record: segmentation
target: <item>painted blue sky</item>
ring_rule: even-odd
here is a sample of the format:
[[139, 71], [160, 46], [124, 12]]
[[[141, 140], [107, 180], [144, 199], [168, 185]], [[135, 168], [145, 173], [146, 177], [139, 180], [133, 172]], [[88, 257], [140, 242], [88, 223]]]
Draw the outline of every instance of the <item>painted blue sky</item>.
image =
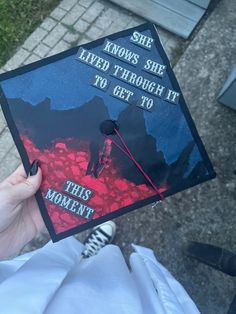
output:
[[[121, 111], [128, 105], [110, 95], [109, 87], [106, 93], [90, 85], [94, 75], [99, 73], [99, 71], [80, 62], [73, 55], [7, 80], [1, 83], [7, 98], [20, 98], [36, 106], [47, 97], [51, 99], [51, 104], [53, 109], [64, 110], [81, 106], [96, 95], [102, 97], [108, 109], [112, 119], [116, 119]], [[157, 97], [152, 97], [155, 102], [155, 109], [152, 113], [145, 111], [144, 114], [148, 133], [154, 136], [157, 141], [157, 150], [162, 150], [168, 163], [175, 161], [188, 142], [192, 140], [192, 135], [179, 105], [174, 105], [162, 100]], [[162, 60], [155, 45], [149, 51], [133, 44], [129, 40], [129, 36], [116, 39], [115, 42], [130, 49], [140, 55], [139, 65], [135, 67], [114, 58], [102, 52], [102, 45], [98, 46], [89, 50], [108, 60], [113, 64], [118, 64], [172, 89], [171, 81], [167, 75], [162, 78], [149, 74], [140, 69], [146, 59], [149, 58], [163, 64]], [[146, 94], [138, 89], [111, 77], [109, 74], [100, 73], [108, 78], [111, 84], [118, 84], [134, 91], [137, 98], [142, 94]], [[191, 156], [191, 170], [198, 160], [202, 159], [196, 146]], [[150, 31], [146, 30], [144, 34], [151, 36]], [[136, 110], [143, 110], [138, 108]]]

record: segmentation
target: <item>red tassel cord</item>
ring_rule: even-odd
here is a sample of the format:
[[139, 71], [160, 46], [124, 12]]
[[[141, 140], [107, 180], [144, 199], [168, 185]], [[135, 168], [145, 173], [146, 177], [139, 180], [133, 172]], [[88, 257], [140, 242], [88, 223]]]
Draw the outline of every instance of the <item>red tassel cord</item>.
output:
[[109, 156], [111, 152], [111, 143], [112, 143], [119, 149], [132, 161], [133, 161], [136, 166], [143, 175], [153, 188], [160, 197], [161, 202], [164, 198], [164, 196], [163, 195], [155, 185], [151, 179], [141, 166], [136, 160], [128, 147], [125, 142], [118, 130], [115, 128], [114, 130], [119, 139], [124, 147], [125, 148], [123, 148], [117, 143], [112, 139], [110, 137], [106, 136], [106, 140], [110, 140], [109, 145]]

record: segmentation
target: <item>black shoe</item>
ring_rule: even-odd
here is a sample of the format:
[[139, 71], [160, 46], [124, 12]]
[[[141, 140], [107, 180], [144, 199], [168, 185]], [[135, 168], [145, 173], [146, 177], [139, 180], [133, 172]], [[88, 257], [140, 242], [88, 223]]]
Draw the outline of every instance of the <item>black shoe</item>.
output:
[[210, 266], [227, 274], [231, 276], [236, 276], [236, 255], [229, 251], [212, 245], [202, 243], [194, 242], [190, 242], [188, 246], [186, 251], [187, 255], [196, 259], [201, 262]]
[[94, 228], [87, 238], [84, 243], [85, 247], [84, 251], [82, 253], [83, 258], [87, 258], [97, 254], [99, 250], [105, 246], [106, 245], [111, 243], [114, 238], [116, 231], [116, 227], [115, 223], [111, 221], [108, 221]]

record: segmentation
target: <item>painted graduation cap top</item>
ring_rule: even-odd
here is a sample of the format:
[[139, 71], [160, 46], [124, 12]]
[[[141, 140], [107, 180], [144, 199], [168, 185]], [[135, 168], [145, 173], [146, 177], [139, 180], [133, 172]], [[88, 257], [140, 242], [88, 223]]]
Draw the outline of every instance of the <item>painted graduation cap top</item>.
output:
[[154, 26], [150, 24], [143, 25], [123, 31], [45, 59], [1, 75], [1, 104], [10, 129], [27, 172], [31, 161], [39, 158], [43, 174], [43, 180], [40, 190], [36, 196], [43, 217], [53, 242], [125, 213], [163, 198], [212, 178], [216, 175], [194, 125], [180, 89], [161, 44]]

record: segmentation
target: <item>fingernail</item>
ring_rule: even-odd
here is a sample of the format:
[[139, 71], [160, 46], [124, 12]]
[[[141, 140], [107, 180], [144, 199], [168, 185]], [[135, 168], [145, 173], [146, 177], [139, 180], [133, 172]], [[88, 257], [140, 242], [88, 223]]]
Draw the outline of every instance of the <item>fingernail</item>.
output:
[[37, 174], [39, 165], [39, 160], [34, 160], [31, 165], [29, 175], [32, 176]]

